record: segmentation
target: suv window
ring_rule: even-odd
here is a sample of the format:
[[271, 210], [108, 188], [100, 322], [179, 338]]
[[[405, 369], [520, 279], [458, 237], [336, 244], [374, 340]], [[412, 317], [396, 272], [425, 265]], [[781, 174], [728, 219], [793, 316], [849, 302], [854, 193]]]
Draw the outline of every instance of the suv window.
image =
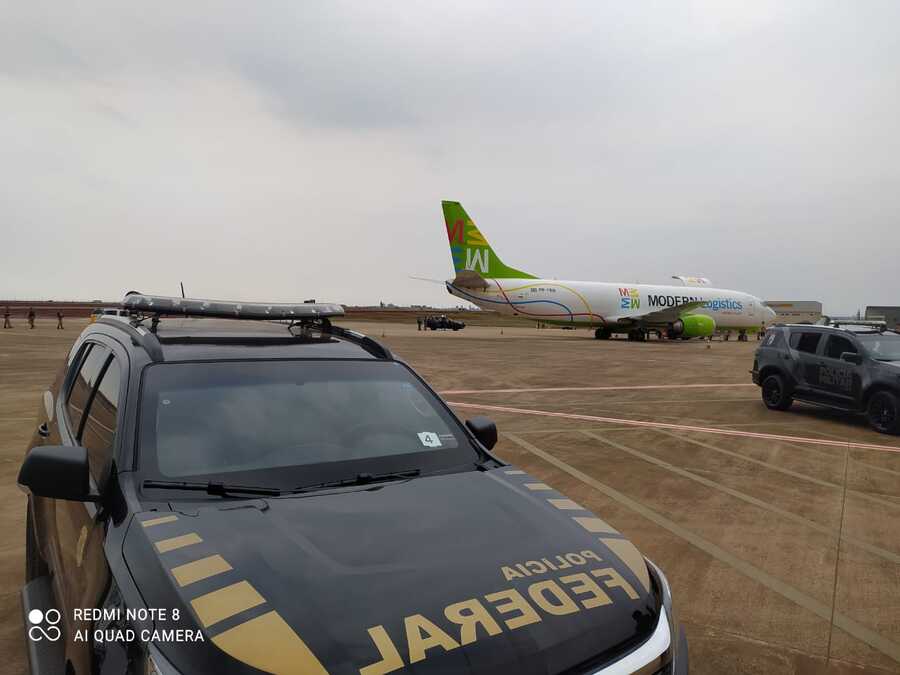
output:
[[103, 374], [92, 401], [91, 400], [80, 443], [88, 450], [89, 462], [92, 475], [97, 483], [101, 483], [111, 465], [113, 446], [116, 430], [121, 371], [117, 360], [112, 358]]
[[198, 476], [252, 484], [276, 482], [287, 488], [336, 479], [419, 468], [423, 471], [446, 469], [479, 459], [458, 422], [444, 407], [404, 366], [392, 362], [320, 361], [184, 363], [152, 365], [146, 372], [142, 392], [140, 458], [142, 469], [168, 478]]
[[91, 392], [96, 384], [102, 369], [110, 354], [110, 350], [105, 346], [98, 344], [88, 344], [82, 358], [78, 374], [72, 384], [68, 394], [67, 407], [70, 428], [74, 435], [77, 435], [80, 429], [83, 414], [89, 402]]
[[815, 332], [795, 332], [791, 334], [790, 343], [792, 348], [802, 352], [811, 353], [815, 353], [821, 338], [821, 333]]
[[852, 341], [845, 337], [836, 335], [830, 335], [826, 345], [825, 356], [829, 358], [840, 359], [841, 353], [848, 352], [857, 353], [857, 349], [854, 345]]

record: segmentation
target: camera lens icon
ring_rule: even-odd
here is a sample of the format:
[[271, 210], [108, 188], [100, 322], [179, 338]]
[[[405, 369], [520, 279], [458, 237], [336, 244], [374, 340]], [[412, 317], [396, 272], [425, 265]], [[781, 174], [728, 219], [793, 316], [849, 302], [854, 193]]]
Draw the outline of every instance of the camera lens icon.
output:
[[61, 615], [59, 611], [55, 609], [49, 609], [45, 611], [36, 608], [29, 611], [27, 616], [28, 621], [31, 625], [28, 630], [28, 634], [30, 639], [36, 642], [46, 639], [50, 641], [55, 641], [60, 639], [61, 635], [61, 631], [58, 625], [61, 619]]

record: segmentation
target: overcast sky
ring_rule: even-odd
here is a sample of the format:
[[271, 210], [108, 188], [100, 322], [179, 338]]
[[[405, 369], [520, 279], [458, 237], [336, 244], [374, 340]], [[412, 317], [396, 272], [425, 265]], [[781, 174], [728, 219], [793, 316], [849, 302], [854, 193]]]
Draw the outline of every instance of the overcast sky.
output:
[[453, 273], [439, 200], [459, 199], [506, 263], [548, 278], [664, 283], [672, 274], [704, 274], [720, 287], [744, 290], [769, 299], [819, 299], [830, 313], [850, 312], [868, 304], [900, 304], [900, 40], [900, 2], [537, 2], [365, 2], [69, 3], [4, 1], [0, 27], [0, 298], [116, 299], [129, 289], [177, 295], [180, 279], [197, 296], [282, 300], [314, 298], [355, 304], [379, 302], [454, 304], [441, 286], [410, 280], [409, 275], [446, 279]]

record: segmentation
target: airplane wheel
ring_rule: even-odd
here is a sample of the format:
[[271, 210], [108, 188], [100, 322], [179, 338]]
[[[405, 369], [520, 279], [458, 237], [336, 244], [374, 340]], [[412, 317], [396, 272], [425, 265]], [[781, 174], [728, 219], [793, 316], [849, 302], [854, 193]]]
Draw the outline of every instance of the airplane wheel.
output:
[[607, 329], [601, 328], [597, 328], [595, 331], [595, 339], [604, 340], [609, 340], [611, 336], [611, 332]]

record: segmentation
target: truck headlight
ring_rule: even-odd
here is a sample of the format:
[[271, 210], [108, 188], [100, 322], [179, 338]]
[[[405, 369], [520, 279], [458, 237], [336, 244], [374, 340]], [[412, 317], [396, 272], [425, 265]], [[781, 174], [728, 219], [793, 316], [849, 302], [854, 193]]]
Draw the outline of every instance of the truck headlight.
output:
[[662, 603], [668, 616], [672, 617], [672, 597], [671, 588], [667, 579], [661, 569], [646, 557], [645, 560], [651, 573], [655, 577], [661, 592], [662, 598]]

